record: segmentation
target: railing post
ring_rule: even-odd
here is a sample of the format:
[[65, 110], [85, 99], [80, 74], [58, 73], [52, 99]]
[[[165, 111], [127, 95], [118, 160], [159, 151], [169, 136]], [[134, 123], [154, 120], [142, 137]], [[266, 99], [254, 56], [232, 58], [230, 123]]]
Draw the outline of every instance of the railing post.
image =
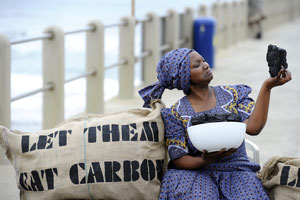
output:
[[243, 16], [241, 12], [242, 7], [241, 6], [241, 1], [235, 2], [236, 5], [235, 16], [237, 19], [235, 20], [236, 24], [236, 42], [239, 43], [242, 39], [242, 26], [243, 20], [242, 16]]
[[291, 17], [292, 13], [293, 12], [291, 8], [292, 6], [292, 0], [288, 0], [285, 4], [282, 4], [285, 6], [285, 10], [284, 15], [285, 13], [284, 19], [284, 23], [290, 22], [291, 21]]
[[[282, 24], [283, 22], [284, 11], [284, 7], [281, 7], [281, 2], [278, 0], [274, 1], [276, 2], [276, 12], [274, 14], [278, 13], [277, 14], [277, 17], [278, 21], [273, 22], [275, 23]], [[274, 28], [276, 28], [277, 24], [275, 24]]]
[[146, 16], [148, 16], [150, 20], [145, 21], [144, 24], [144, 28], [143, 32], [144, 36], [144, 51], [151, 51], [150, 55], [145, 57], [143, 62], [144, 64], [144, 71], [143, 69], [144, 75], [144, 85], [148, 85], [156, 81], [157, 80], [156, 75], [156, 66], [159, 60], [160, 56], [159, 46], [160, 44], [160, 24], [159, 17], [154, 13], [150, 13]]
[[198, 9], [198, 15], [199, 17], [203, 17], [207, 16], [207, 9], [206, 5], [203, 5], [203, 4], [199, 6]]
[[295, 11], [294, 15], [295, 13], [295, 18], [299, 17], [299, 10], [300, 12], [299, 4], [300, 2], [298, 0], [294, 0], [294, 13]]
[[273, 0], [263, 0], [266, 1], [266, 5], [265, 8], [267, 8], [267, 16], [266, 20], [268, 25], [268, 30], [271, 30], [274, 26], [274, 21], [273, 17], [276, 17], [273, 15], [273, 11], [272, 9], [274, 8], [273, 3], [270, 2]]
[[270, 11], [269, 15], [267, 19], [270, 19], [270, 28], [273, 29], [275, 25], [276, 20], [279, 23], [278, 19], [279, 21], [278, 15], [275, 15], [276, 11], [275, 8], [276, 10], [277, 5], [277, 1], [275, 0], [268, 0], [268, 6], [270, 6], [269, 11], [270, 9]]
[[233, 43], [233, 15], [232, 10], [233, 12], [232, 6], [233, 8], [232, 4], [234, 3], [230, 2], [227, 5], [227, 15], [226, 19], [228, 29], [227, 27], [227, 35], [228, 33], [226, 40], [227, 38], [228, 46], [231, 46]]
[[273, 29], [275, 25], [276, 20], [279, 24], [279, 19], [278, 15], [275, 15], [276, 10], [275, 10], [277, 7], [277, 1], [275, 0], [276, 1], [272, 0], [268, 0], [268, 4], [270, 7], [270, 16], [268, 16], [268, 19], [270, 19], [271, 29]]
[[223, 39], [222, 44], [223, 46], [221, 47], [226, 48], [229, 46], [229, 40], [228, 42], [229, 38], [230, 24], [229, 15], [228, 4], [229, 3], [225, 2], [223, 3], [222, 4], [222, 18], [225, 19], [223, 25]]
[[[266, 6], [268, 6], [268, 1], [266, 0], [262, 0], [262, 3], [264, 10], [263, 12], [265, 16], [268, 16], [269, 10], [270, 9]], [[269, 21], [268, 17], [264, 20], [263, 25], [263, 31], [267, 31], [269, 28]]]
[[119, 60], [121, 60], [125, 59], [126, 63], [122, 65], [119, 66], [119, 96], [122, 100], [123, 99], [133, 98], [134, 92], [134, 66], [135, 62], [134, 51], [134, 42], [135, 24], [135, 20], [133, 17], [129, 16], [128, 17], [124, 17], [122, 20], [127, 24], [125, 25], [120, 26], [119, 31]]
[[267, 30], [271, 30], [273, 27], [273, 19], [274, 21], [272, 14], [273, 16], [273, 10], [272, 12], [273, 7], [273, 3], [269, 2], [273, 0], [263, 0], [264, 13], [266, 16], [266, 18], [264, 24], [264, 31]]
[[239, 16], [241, 21], [239, 22], [241, 23], [240, 26], [240, 32], [241, 36], [240, 38], [241, 40], [245, 40], [247, 38], [248, 28], [248, 5], [246, 0], [241, 0], [239, 4], [239, 8], [240, 6], [238, 13], [239, 11]]
[[193, 8], [188, 7], [184, 9], [186, 10], [185, 11], [183, 17], [183, 27], [181, 27], [183, 32], [183, 38], [185, 39], [185, 43], [184, 47], [189, 48], [193, 48], [193, 19], [194, 21], [193, 14]]
[[282, 5], [281, 1], [278, 1], [277, 4], [277, 11], [281, 11], [277, 13], [279, 13], [279, 19], [280, 17], [279, 23], [282, 24], [285, 22], [285, 14], [286, 8], [285, 4], [287, 4], [287, 1], [285, 0], [284, 4]]
[[293, 21], [297, 18], [297, 7], [298, 9], [297, 5], [297, 1], [300, 1], [298, 0], [291, 0], [290, 11], [291, 9], [290, 14], [290, 20]]
[[297, 15], [297, 17], [300, 17], [300, 1], [296, 1], [297, 3], [296, 9]]
[[231, 22], [231, 43], [232, 45], [236, 45], [237, 44], [239, 35], [238, 34], [238, 26], [239, 26], [238, 22], [239, 18], [238, 13], [237, 2], [235, 1], [234, 0], [231, 4], [231, 10], [230, 14]]
[[212, 5], [211, 10], [212, 17], [214, 17], [216, 21], [216, 29], [215, 27], [216, 32], [214, 38], [214, 44], [216, 53], [217, 52], [219, 48], [220, 50], [222, 39], [222, 21], [220, 13], [220, 4], [218, 2], [214, 2]]
[[225, 16], [225, 10], [224, 5], [223, 3], [219, 3], [219, 10], [218, 8], [219, 12], [220, 24], [219, 22], [220, 29], [220, 33], [221, 31], [219, 39], [220, 46], [221, 48], [225, 48], [226, 46], [225, 47], [226, 43], [225, 45], [226, 41], [225, 42], [226, 31], [226, 20], [228, 19], [224, 18]]
[[0, 125], [7, 126], [5, 127], [10, 128], [11, 124], [11, 80], [11, 50], [10, 41], [5, 36], [0, 34], [0, 102], [1, 100], [0, 107]]
[[86, 113], [104, 113], [104, 26], [102, 22], [98, 20], [93, 20], [87, 25], [94, 27], [94, 30], [86, 32], [86, 71], [96, 70], [96, 74], [86, 78]]
[[294, 21], [295, 17], [296, 17], [296, 13], [295, 10], [296, 4], [295, 0], [290, 0], [290, 9], [289, 7], [290, 11], [289, 14], [290, 12], [289, 19], [290, 21]]
[[64, 33], [62, 29], [56, 26], [53, 26], [48, 28], [43, 32], [52, 34], [52, 37], [49, 39], [43, 39], [43, 82], [44, 86], [48, 83], [54, 84], [54, 89], [43, 93], [43, 128], [46, 129], [55, 127], [59, 123], [61, 123], [64, 119], [64, 68]]
[[165, 42], [171, 45], [171, 48], [169, 49], [175, 49], [179, 48], [179, 36], [180, 38], [179, 29], [179, 17], [178, 13], [174, 10], [169, 10], [168, 13], [168, 17], [166, 17], [166, 21], [165, 26], [166, 26], [165, 30]]

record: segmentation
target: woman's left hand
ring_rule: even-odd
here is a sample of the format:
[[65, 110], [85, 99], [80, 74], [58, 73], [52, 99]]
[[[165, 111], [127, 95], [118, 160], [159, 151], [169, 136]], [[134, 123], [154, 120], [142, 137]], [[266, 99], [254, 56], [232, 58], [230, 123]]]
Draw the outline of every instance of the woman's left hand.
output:
[[233, 148], [230, 148], [232, 149], [228, 149], [226, 152], [226, 149], [221, 149], [220, 151], [209, 153], [205, 150], [203, 150], [202, 155], [202, 156], [204, 160], [209, 159], [217, 160], [221, 158], [226, 156], [230, 156], [232, 154], [237, 150]]
[[272, 77], [269, 78], [265, 81], [265, 85], [269, 88], [267, 89], [272, 89], [274, 87], [283, 85], [288, 82], [292, 79], [291, 72], [287, 70], [282, 68], [277, 75], [277, 76], [272, 78]]

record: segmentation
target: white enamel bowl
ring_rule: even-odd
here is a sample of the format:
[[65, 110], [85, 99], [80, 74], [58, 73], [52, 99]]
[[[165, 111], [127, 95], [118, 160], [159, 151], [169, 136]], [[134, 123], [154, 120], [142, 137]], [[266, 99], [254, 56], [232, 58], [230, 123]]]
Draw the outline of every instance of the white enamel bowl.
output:
[[245, 138], [246, 124], [241, 122], [215, 122], [213, 123], [208, 123], [196, 125], [188, 127], [188, 135], [194, 147], [200, 151], [207, 150], [207, 152], [211, 152], [218, 151], [224, 148], [227, 150], [231, 148], [238, 148], [242, 143]]

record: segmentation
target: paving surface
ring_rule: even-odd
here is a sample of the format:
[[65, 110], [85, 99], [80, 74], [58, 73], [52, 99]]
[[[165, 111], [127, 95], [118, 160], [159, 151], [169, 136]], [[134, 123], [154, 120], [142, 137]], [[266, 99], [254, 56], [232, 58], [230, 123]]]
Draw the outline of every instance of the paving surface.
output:
[[[272, 90], [268, 122], [260, 135], [247, 138], [257, 144], [260, 149], [260, 164], [262, 165], [272, 156], [276, 155], [283, 156], [300, 157], [300, 119], [300, 107], [298, 104], [300, 101], [300, 37], [300, 19], [283, 25], [264, 34], [264, 38], [260, 40], [249, 39], [231, 47], [225, 50], [218, 50], [216, 60], [216, 66], [213, 71], [214, 75], [214, 79], [210, 85], [239, 84], [243, 83], [251, 86], [253, 90], [250, 96], [256, 100], [262, 82], [269, 76], [267, 64], [265, 58], [268, 44], [275, 44], [286, 49], [288, 53], [287, 57], [290, 71], [292, 72], [293, 80], [281, 87], [275, 88]], [[0, 200], [12, 200], [19, 199], [16, 183], [14, 169], [4, 157], [4, 153], [0, 150], [0, 171]], [[133, 108], [140, 108], [142, 104], [141, 99], [136, 95], [135, 99], [125, 100], [113, 99], [106, 103], [106, 112], [120, 111]], [[163, 100], [167, 106], [171, 105], [183, 95], [181, 91], [172, 90], [174, 91], [166, 91], [163, 96]]]

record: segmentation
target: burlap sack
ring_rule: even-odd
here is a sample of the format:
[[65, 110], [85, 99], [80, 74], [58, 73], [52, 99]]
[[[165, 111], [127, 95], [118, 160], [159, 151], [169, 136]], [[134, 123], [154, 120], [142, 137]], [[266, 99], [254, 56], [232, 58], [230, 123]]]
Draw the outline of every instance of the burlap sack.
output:
[[10, 130], [0, 125], [0, 142], [15, 170], [17, 183], [20, 190], [20, 199], [36, 200], [82, 199], [158, 199], [166, 154], [164, 136], [164, 127], [160, 112], [163, 106], [159, 101], [153, 104], [153, 110], [141, 109], [135, 109], [124, 112], [100, 115], [87, 115], [69, 120], [50, 130], [43, 130], [36, 133], [27, 133]]
[[284, 157], [274, 156], [267, 161], [264, 165], [262, 171], [258, 174], [258, 178], [262, 179], [263, 186], [269, 191], [269, 195], [270, 199], [279, 200], [300, 200], [300, 158], [296, 158]]

